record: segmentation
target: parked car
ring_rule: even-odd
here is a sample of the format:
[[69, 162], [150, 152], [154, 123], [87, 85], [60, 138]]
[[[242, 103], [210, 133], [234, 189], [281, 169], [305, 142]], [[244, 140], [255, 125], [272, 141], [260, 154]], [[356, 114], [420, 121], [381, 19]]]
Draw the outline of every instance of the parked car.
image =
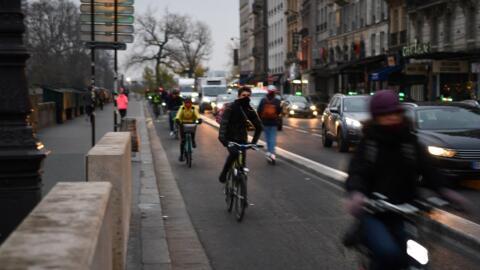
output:
[[328, 95], [324, 94], [311, 94], [313, 95], [308, 95], [307, 97], [316, 107], [319, 115], [321, 115], [328, 104], [329, 99]]
[[460, 102], [455, 102], [451, 103], [404, 103], [407, 117], [413, 121], [413, 129], [422, 145], [431, 158], [433, 164], [437, 167], [450, 179], [455, 181], [470, 180], [480, 180], [480, 109]]
[[218, 112], [224, 108], [225, 104], [232, 102], [236, 99], [236, 95], [228, 94], [220, 94], [222, 95], [218, 95], [215, 102], [212, 102], [212, 111], [213, 115], [217, 115]]
[[283, 97], [282, 108], [283, 114], [289, 117], [308, 117], [313, 118], [318, 116], [318, 112], [317, 108], [307, 97], [303, 96], [290, 95], [286, 95]]
[[362, 136], [362, 122], [370, 118], [370, 114], [368, 108], [370, 97], [365, 95], [351, 96], [340, 94], [335, 94], [327, 106], [322, 115], [322, 142], [324, 147], [332, 147], [333, 141], [337, 141], [339, 152], [348, 152], [350, 146], [358, 144]]
[[480, 108], [480, 105], [478, 101], [476, 100], [471, 99], [469, 100], [464, 100], [459, 102], [462, 103], [478, 108]]

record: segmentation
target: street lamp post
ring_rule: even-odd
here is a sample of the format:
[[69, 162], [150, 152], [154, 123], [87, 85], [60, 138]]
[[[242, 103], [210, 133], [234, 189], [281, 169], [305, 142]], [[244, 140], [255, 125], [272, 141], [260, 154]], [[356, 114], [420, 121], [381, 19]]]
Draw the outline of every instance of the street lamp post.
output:
[[30, 126], [28, 125], [27, 120], [31, 111], [25, 69], [25, 64], [29, 55], [23, 43], [23, 35], [25, 28], [23, 21], [24, 17], [21, 8], [22, 0], [0, 0], [0, 139], [0, 244], [5, 239], [29, 213], [41, 199], [41, 165], [46, 155], [42, 144], [37, 141]]

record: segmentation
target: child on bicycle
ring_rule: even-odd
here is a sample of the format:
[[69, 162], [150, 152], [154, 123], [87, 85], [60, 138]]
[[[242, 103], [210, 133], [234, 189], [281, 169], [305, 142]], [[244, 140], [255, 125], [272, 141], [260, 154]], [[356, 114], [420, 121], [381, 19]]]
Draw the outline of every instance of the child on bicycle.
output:
[[[192, 100], [190, 98], [186, 98], [183, 105], [180, 108], [177, 113], [175, 120], [179, 127], [179, 132], [181, 140], [180, 143], [180, 154], [179, 161], [184, 161], [184, 157], [185, 137], [183, 126], [183, 124], [187, 123], [191, 124], [192, 123], [200, 123], [201, 121], [197, 108], [193, 106]], [[192, 147], [195, 148], [196, 146], [195, 135], [195, 131], [192, 135]]]

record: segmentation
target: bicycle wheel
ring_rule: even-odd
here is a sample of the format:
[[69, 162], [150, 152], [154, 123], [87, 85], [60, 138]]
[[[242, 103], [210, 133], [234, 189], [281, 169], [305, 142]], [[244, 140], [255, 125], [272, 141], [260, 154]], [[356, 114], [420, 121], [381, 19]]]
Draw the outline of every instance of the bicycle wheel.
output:
[[247, 195], [246, 176], [244, 175], [239, 175], [235, 182], [234, 189], [235, 210], [236, 218], [238, 222], [241, 222], [243, 218], [245, 213], [245, 209], [247, 206]]
[[189, 168], [191, 168], [192, 164], [192, 143], [191, 134], [186, 134], [186, 139], [185, 152], [186, 162]]
[[230, 170], [227, 174], [227, 180], [225, 184], [225, 199], [227, 206], [227, 211], [230, 212], [232, 211], [234, 203], [233, 186], [233, 175], [231, 171]]

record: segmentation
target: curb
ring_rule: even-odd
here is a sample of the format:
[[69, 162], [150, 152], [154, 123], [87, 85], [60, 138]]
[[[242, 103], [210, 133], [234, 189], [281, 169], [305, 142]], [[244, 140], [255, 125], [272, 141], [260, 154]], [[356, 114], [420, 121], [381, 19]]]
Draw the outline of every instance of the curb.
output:
[[[464, 246], [480, 252], [480, 225], [460, 217], [439, 209], [435, 209], [427, 221], [434, 232], [444, 235]], [[348, 174], [344, 172], [327, 166], [283, 149], [279, 147], [276, 147], [277, 156], [291, 163], [296, 166], [309, 172], [327, 179], [331, 182], [334, 181], [335, 184], [342, 184], [348, 176]], [[205, 116], [201, 116], [205, 123], [215, 128], [219, 129], [219, 124], [215, 121]], [[262, 140], [258, 142], [265, 144]]]
[[161, 142], [158, 136], [148, 108], [144, 106], [144, 111], [146, 115], [146, 119], [148, 134], [150, 140], [157, 186], [160, 194], [162, 211], [163, 211], [163, 222], [165, 226], [165, 236], [167, 240], [169, 252], [171, 260], [171, 269], [176, 270], [191, 269], [212, 270], [211, 266], [203, 246], [201, 243], [189, 216], [183, 197], [178, 187], [169, 162]]

